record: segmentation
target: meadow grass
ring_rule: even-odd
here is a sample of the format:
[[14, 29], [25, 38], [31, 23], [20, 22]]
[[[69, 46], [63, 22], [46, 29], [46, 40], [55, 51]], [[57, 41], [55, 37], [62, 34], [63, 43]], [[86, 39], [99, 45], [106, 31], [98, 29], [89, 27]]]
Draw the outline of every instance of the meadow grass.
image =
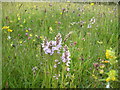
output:
[[[101, 81], [99, 80], [107, 78], [107, 75], [103, 74], [110, 71], [111, 68], [109, 63], [105, 63], [104, 73], [102, 74], [100, 74], [98, 69], [92, 64], [96, 63], [100, 63], [102, 59], [103, 60], [107, 60], [105, 55], [106, 49], [110, 49], [110, 47], [113, 49], [117, 57], [118, 49], [118, 19], [117, 6], [116, 4], [108, 5], [97, 4], [93, 5], [80, 3], [50, 3], [46, 2], [36, 3], [29, 2], [25, 3], [17, 3], [19, 2], [11, 3], [7, 3], [3, 2], [2, 5], [2, 26], [9, 26], [10, 29], [14, 31], [9, 32], [5, 29], [2, 30], [2, 87], [5, 88], [9, 87], [12, 88], [106, 88], [106, 81]], [[53, 40], [59, 32], [61, 35], [63, 40], [65, 39], [66, 35], [71, 32], [72, 33], [68, 39], [64, 42], [63, 42], [62, 46], [67, 45], [69, 49], [71, 56], [70, 70], [69, 72], [65, 70], [65, 64], [62, 62], [61, 57], [63, 51], [59, 54], [55, 52], [53, 55], [45, 54], [43, 49], [41, 43], [43, 43], [44, 38], [47, 37], [48, 41]], [[118, 81], [110, 81], [110, 87], [114, 88], [118, 88]], [[55, 61], [53, 61], [57, 59], [60, 61], [60, 65], [56, 68], [54, 68]], [[95, 21], [89, 29], [88, 26], [91, 22], [90, 21], [94, 17]], [[56, 73], [61, 75], [57, 79], [53, 77]], [[38, 69], [34, 71], [31, 70], [35, 67]], [[119, 68], [116, 65], [114, 68], [115, 69]]]

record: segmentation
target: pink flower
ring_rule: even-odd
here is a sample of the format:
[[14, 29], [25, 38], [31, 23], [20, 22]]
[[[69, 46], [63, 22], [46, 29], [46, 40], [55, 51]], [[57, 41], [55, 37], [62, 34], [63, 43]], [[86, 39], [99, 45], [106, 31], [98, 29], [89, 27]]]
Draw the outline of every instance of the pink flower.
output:
[[28, 36], [28, 33], [25, 33], [26, 36]]
[[28, 40], [32, 39], [30, 38], [32, 37], [28, 37]]
[[67, 69], [65, 70], [69, 71], [71, 69], [69, 68], [70, 64], [69, 66], [71, 58], [70, 57], [70, 53], [67, 46], [65, 45], [63, 49], [64, 52], [63, 53], [61, 58], [63, 63], [65, 63], [65, 64], [67, 67]]
[[58, 62], [58, 60], [55, 60], [55, 62]]
[[65, 69], [68, 71], [70, 71], [70, 68]]
[[54, 68], [57, 68], [57, 65], [55, 63]]
[[60, 50], [62, 46], [61, 43], [62, 45], [61, 41], [62, 42], [61, 34], [59, 32], [58, 34], [55, 38], [56, 41], [52, 41], [48, 42], [46, 38], [45, 39], [42, 44], [43, 49], [45, 52], [45, 54], [49, 54], [51, 55], [55, 52], [53, 51], [57, 51], [57, 53], [60, 53]]
[[78, 42], [74, 42], [74, 45], [78, 44], [76, 43]]

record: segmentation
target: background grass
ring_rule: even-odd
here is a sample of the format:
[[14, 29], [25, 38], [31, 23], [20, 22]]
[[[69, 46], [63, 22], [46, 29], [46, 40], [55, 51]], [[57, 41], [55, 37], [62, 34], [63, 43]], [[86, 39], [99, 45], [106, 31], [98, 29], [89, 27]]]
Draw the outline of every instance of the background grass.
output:
[[[2, 26], [9, 26], [14, 31], [10, 33], [6, 30], [2, 30], [2, 68], [3, 68], [2, 79], [3, 88], [7, 87], [14, 88], [40, 88], [38, 87], [45, 88], [66, 88], [64, 87], [71, 88], [103, 88], [106, 86], [106, 82], [102, 82], [98, 79], [94, 79], [93, 74], [98, 77], [103, 78], [103, 76], [100, 76], [97, 70], [94, 68], [93, 63], [100, 62], [100, 59], [105, 61], [105, 50], [111, 47], [115, 50], [117, 56], [118, 50], [118, 20], [117, 5], [113, 4], [114, 5], [100, 5], [96, 4], [92, 6], [90, 4], [72, 3], [52, 3], [52, 6], [48, 5], [51, 3], [28, 3], [30, 2], [24, 3], [20, 3], [14, 2], [16, 3], [2, 3]], [[71, 55], [71, 62], [70, 67], [71, 69], [69, 73], [70, 77], [66, 77], [66, 72], [62, 68], [62, 62], [57, 70], [53, 67], [55, 58], [60, 60], [61, 55], [55, 54], [51, 56], [44, 53], [41, 47], [41, 44], [44, 37], [46, 37], [50, 40], [54, 40], [55, 36], [60, 32], [63, 40], [70, 31], [74, 31], [64, 44], [68, 45]], [[87, 28], [88, 24], [90, 24], [90, 19], [94, 17], [96, 21], [91, 28]], [[27, 33], [32, 35], [30, 40], [28, 40], [28, 36], [25, 36], [26, 30], [30, 29], [28, 28], [32, 29]], [[57, 73], [59, 72], [61, 76], [60, 76], [58, 80], [54, 79], [53, 75]], [[111, 82], [111, 87], [115, 88], [119, 87], [118, 86], [117, 82]], [[34, 77], [32, 69], [36, 65], [38, 68]], [[73, 24], [73, 22], [80, 22], [83, 21], [84, 23]], [[106, 65], [105, 70], [108, 70], [109, 65]], [[66, 12], [61, 11], [64, 7]], [[61, 22], [61, 24], [57, 24], [56, 22]], [[49, 30], [50, 27], [52, 27], [52, 31]], [[36, 35], [41, 38], [36, 38], [35, 34]], [[11, 39], [8, 39], [8, 36], [11, 36]], [[78, 44], [74, 45], [74, 43], [75, 42]], [[13, 47], [13, 43], [14, 45], [16, 47]], [[17, 19], [20, 18], [20, 20]]]

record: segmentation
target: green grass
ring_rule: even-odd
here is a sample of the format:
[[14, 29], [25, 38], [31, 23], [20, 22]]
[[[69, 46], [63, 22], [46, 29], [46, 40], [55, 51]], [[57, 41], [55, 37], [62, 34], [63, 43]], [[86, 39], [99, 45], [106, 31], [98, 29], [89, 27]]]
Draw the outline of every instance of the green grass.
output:
[[[113, 4], [114, 5], [98, 5], [96, 4], [92, 6], [90, 4], [70, 3], [52, 3], [52, 6], [49, 6], [49, 3], [28, 3], [30, 2], [24, 3], [19, 3], [2, 3], [2, 26], [9, 26], [14, 31], [10, 33], [6, 30], [2, 30], [2, 71], [3, 69], [2, 76], [2, 88], [8, 87], [13, 88], [106, 88], [106, 81], [99, 81], [99, 78], [103, 78], [107, 78], [107, 76], [100, 76], [98, 72], [93, 65], [93, 63], [100, 62], [99, 58], [106, 61], [105, 51], [111, 47], [115, 52], [117, 56], [118, 51], [117, 47], [118, 41], [118, 19], [117, 6]], [[54, 39], [57, 34], [61, 33], [63, 41], [67, 34], [72, 31], [73, 32], [66, 42], [63, 42], [63, 46], [67, 45], [71, 54], [71, 58], [70, 71], [68, 72], [64, 70], [65, 66], [61, 59], [62, 51], [60, 55], [55, 53], [51, 56], [45, 53], [41, 47], [42, 42], [44, 37], [47, 37], [49, 41]], [[91, 28], [87, 28], [88, 24], [90, 23], [90, 19], [94, 17], [96, 21]], [[55, 64], [54, 59], [58, 59], [61, 63], [56, 69], [52, 66]], [[112, 82], [111, 80], [110, 84], [112, 88], [118, 88], [118, 82]], [[28, 33], [29, 35], [32, 34], [30, 41], [27, 36], [25, 36], [26, 31], [29, 27], [31, 29]], [[32, 67], [38, 66], [38, 70], [36, 71], [36, 75], [33, 75]], [[86, 22], [81, 27], [80, 23], [72, 25], [70, 23], [77, 22], [82, 21]], [[57, 81], [53, 76], [59, 72], [60, 76]], [[111, 68], [109, 64], [105, 64], [106, 66], [104, 70], [107, 71]], [[64, 7], [68, 12], [61, 13]], [[93, 74], [98, 77], [98, 79], [94, 79]], [[35, 34], [36, 35], [42, 38], [36, 38]], [[7, 39], [9, 35], [12, 39]], [[57, 24], [56, 22], [61, 22], [61, 24]], [[52, 27], [52, 31], [49, 30], [50, 27]], [[66, 77], [67, 74], [70, 74], [70, 76]], [[73, 42], [77, 42], [76, 46]], [[14, 43], [15, 47], [11, 46]], [[23, 42], [20, 44], [21, 40]], [[17, 19], [20, 17], [20, 20]], [[80, 8], [80, 10], [77, 9]]]

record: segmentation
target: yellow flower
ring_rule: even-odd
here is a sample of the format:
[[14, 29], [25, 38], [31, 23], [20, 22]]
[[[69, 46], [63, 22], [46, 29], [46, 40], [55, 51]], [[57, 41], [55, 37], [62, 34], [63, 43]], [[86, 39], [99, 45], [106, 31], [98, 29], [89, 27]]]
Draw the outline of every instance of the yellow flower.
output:
[[9, 26], [5, 26], [1, 29], [9, 29]]
[[62, 15], [64, 13], [61, 12], [60, 14]]
[[112, 77], [111, 80], [115, 81], [116, 79], [116, 77]]
[[18, 42], [21, 44], [22, 44], [23, 41]]
[[116, 74], [118, 73], [114, 70], [110, 70], [108, 74], [110, 77], [118, 75]]
[[52, 31], [53, 30], [52, 27], [49, 27], [49, 30]]
[[10, 29], [6, 30], [9, 32], [13, 32], [14, 31]]
[[34, 8], [36, 8], [36, 5], [34, 5]]
[[22, 18], [18, 17], [18, 21], [19, 20]]
[[116, 78], [117, 72], [114, 70], [110, 70], [108, 74], [108, 79], [107, 77], [106, 82], [109, 82], [110, 80], [114, 81], [118, 80]]
[[115, 52], [110, 50], [106, 50], [106, 54], [105, 52], [106, 56], [106, 58], [109, 59], [116, 59]]
[[89, 4], [92, 6], [95, 4], [93, 3]]
[[105, 60], [107, 61], [101, 61], [104, 63], [109, 63], [109, 61]]
[[40, 36], [41, 39], [44, 37]]
[[37, 40], [33, 39], [33, 43], [34, 42]]
[[38, 57], [37, 53], [36, 56], [37, 57]]
[[40, 38], [43, 38], [41, 35]]
[[38, 37], [38, 35], [35, 35], [35, 37]]
[[42, 36], [40, 36], [40, 39], [44, 40], [44, 37]]
[[108, 81], [112, 80], [108, 77], [106, 80], [106, 82], [110, 82]]
[[55, 21], [55, 25], [56, 24], [59, 22]]
[[25, 31], [28, 32], [28, 30]]
[[20, 25], [20, 27], [23, 27], [23, 25]]
[[11, 46], [13, 46], [12, 42], [10, 45]]
[[53, 31], [52, 27], [49, 27], [50, 33], [54, 32]]
[[31, 37], [34, 35], [30, 34], [30, 38]]

